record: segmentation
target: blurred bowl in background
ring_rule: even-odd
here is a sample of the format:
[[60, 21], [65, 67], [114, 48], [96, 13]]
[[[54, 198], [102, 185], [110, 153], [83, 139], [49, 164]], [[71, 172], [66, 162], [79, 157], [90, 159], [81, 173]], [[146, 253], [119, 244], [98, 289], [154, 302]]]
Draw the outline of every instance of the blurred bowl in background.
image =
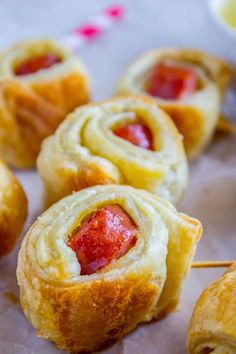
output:
[[232, 36], [236, 39], [236, 0], [208, 0], [209, 8], [211, 13], [217, 22], [223, 30]]

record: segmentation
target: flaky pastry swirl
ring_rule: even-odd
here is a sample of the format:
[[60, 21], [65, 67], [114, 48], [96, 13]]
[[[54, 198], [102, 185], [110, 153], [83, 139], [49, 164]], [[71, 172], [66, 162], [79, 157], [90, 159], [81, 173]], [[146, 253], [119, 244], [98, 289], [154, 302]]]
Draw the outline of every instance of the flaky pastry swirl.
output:
[[[182, 142], [182, 138], [169, 117], [157, 107], [156, 103], [151, 99], [139, 96], [131, 96], [111, 99], [103, 102], [91, 104], [81, 107], [67, 117], [54, 134], [43, 142], [43, 146], [38, 158], [38, 169], [45, 186], [47, 204], [50, 204], [71, 193], [92, 185], [113, 183], [126, 184], [153, 192], [175, 203], [179, 200], [187, 184], [187, 164]], [[154, 151], [146, 150], [135, 145], [113, 134], [113, 129], [128, 123], [135, 122], [139, 119], [149, 127], [153, 136]]]
[[[39, 335], [56, 343], [59, 347], [74, 353], [96, 350], [120, 338], [140, 323], [164, 316], [176, 309], [180, 295], [182, 281], [187, 276], [198, 241], [201, 235], [201, 225], [198, 221], [176, 211], [169, 203], [150, 193], [127, 186], [109, 185], [88, 188], [67, 197], [56, 203], [40, 216], [24, 238], [18, 258], [17, 276], [20, 287], [21, 304], [27, 317], [36, 328]], [[136, 245], [120, 258], [91, 275], [80, 275], [80, 265], [75, 254], [67, 244], [69, 236], [88, 216], [102, 206], [116, 203], [120, 205], [132, 218], [138, 229]]]
[[[76, 56], [54, 41], [50, 39], [40, 39], [36, 40], [30, 40], [21, 42], [10, 48], [0, 54], [0, 157], [12, 165], [21, 168], [30, 167], [34, 165], [42, 140], [47, 136], [54, 132], [59, 123], [64, 119], [65, 115], [72, 111], [78, 106], [87, 102], [89, 98], [88, 89], [88, 80], [84, 68]], [[50, 67], [33, 73], [21, 75], [16, 75], [15, 70], [20, 64], [29, 58], [49, 54], [56, 54], [61, 60]]]
[[12, 250], [25, 222], [27, 215], [27, 201], [26, 196], [20, 184], [12, 173], [0, 159], [0, 256], [6, 255]]
[[189, 354], [236, 354], [236, 263], [234, 263], [223, 276], [222, 276], [205, 289], [196, 303], [188, 331], [187, 342], [188, 350]]
[[209, 143], [211, 139], [217, 124], [220, 112], [220, 107], [226, 86], [229, 80], [231, 73], [231, 67], [224, 61], [200, 50], [184, 49], [165, 48], [151, 51], [143, 55], [132, 63], [120, 79], [118, 83], [117, 92], [120, 94], [148, 94], [145, 87], [145, 83], [157, 63], [165, 62], [176, 63], [180, 65], [184, 65], [197, 73], [200, 86], [189, 96], [178, 99], [164, 99], [157, 97], [153, 97], [160, 106], [169, 114], [184, 137], [184, 144], [187, 153], [190, 159], [197, 157]]

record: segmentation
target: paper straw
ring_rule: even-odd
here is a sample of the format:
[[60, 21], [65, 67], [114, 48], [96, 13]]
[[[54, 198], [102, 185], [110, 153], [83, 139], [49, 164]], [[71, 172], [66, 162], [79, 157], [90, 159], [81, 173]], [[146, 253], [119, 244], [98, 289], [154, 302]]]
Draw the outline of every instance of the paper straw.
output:
[[87, 23], [74, 29], [70, 32], [61, 38], [61, 42], [67, 47], [71, 49], [76, 51], [95, 38], [99, 37], [104, 31], [112, 27], [116, 23], [123, 18], [124, 12], [124, 8], [120, 5], [115, 5], [108, 8], [98, 14]]

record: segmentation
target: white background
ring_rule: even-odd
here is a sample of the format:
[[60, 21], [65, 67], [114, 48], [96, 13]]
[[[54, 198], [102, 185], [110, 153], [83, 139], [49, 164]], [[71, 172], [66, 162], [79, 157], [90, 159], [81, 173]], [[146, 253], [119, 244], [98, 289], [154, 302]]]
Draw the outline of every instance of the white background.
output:
[[[207, 0], [122, 0], [126, 10], [125, 19], [110, 30], [103, 36], [81, 49], [79, 54], [89, 71], [92, 83], [92, 93], [94, 100], [111, 96], [114, 91], [116, 80], [132, 59], [146, 50], [162, 46], [173, 46], [201, 48], [236, 63], [236, 40], [224, 33], [211, 16], [207, 7]], [[179, 204], [179, 209], [199, 218], [204, 226], [204, 234], [195, 259], [224, 259], [235, 258], [236, 248], [236, 150], [235, 139], [231, 137], [222, 137], [215, 140], [204, 156], [191, 165], [189, 188], [183, 201]], [[74, 27], [85, 22], [102, 9], [113, 2], [101, 0], [0, 0], [0, 49], [4, 48], [21, 39], [40, 36], [51, 36], [58, 38]], [[106, 353], [113, 354], [125, 353], [130, 354], [185, 354], [185, 336], [194, 303], [204, 287], [221, 274], [223, 270], [191, 270], [189, 278], [185, 284], [179, 312], [162, 321], [141, 326], [122, 341], [109, 349]], [[18, 292], [15, 276], [16, 257], [18, 248], [11, 255], [0, 260], [0, 354], [53, 354], [60, 353], [54, 346], [43, 340], [36, 338], [34, 330], [22, 314], [19, 303], [14, 305], [6, 299], [5, 292], [11, 292], [18, 298]], [[28, 193], [30, 212], [25, 231], [40, 212], [42, 191], [39, 179], [35, 171], [20, 172], [16, 173]], [[236, 101], [231, 97], [227, 109], [232, 119], [236, 108]]]

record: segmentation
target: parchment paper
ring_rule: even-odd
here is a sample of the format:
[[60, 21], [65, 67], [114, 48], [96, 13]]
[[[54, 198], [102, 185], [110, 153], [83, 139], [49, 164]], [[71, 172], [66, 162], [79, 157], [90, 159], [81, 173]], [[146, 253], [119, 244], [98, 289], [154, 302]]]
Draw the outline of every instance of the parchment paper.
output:
[[[235, 64], [236, 58], [236, 41], [223, 33], [209, 15], [205, 0], [142, 0], [124, 1], [127, 11], [127, 16], [123, 23], [81, 51], [80, 55], [87, 66], [93, 80], [93, 98], [98, 99], [109, 97], [114, 90], [115, 82], [132, 58], [144, 51], [154, 47], [171, 45], [202, 48], [226, 58]], [[236, 256], [236, 139], [232, 136], [218, 136], [203, 156], [191, 165], [189, 186], [185, 196], [177, 208], [202, 220], [204, 231], [195, 259], [232, 259]], [[51, 1], [24, 0], [24, 4], [18, 0], [8, 0], [8, 2], [0, 2], [0, 17], [1, 29], [0, 44], [1, 48], [24, 37], [51, 35], [57, 36], [85, 20], [112, 1], [75, 0]], [[206, 269], [198, 270], [191, 270], [189, 277], [184, 285], [180, 307], [180, 311], [159, 322], [142, 325], [121, 341], [104, 352], [108, 354], [186, 354], [185, 341], [187, 328], [194, 304], [202, 291], [208, 284], [222, 274], [223, 270]], [[20, 240], [12, 255], [0, 259], [0, 354], [56, 354], [63, 353], [48, 342], [36, 337], [35, 331], [22, 314], [18, 299], [18, 289], [15, 275], [16, 261]], [[41, 201], [42, 187], [36, 171], [15, 171], [27, 192], [30, 210], [28, 220], [21, 238], [41, 211]], [[232, 120], [236, 115], [236, 100], [232, 90], [228, 96], [224, 111]]]

